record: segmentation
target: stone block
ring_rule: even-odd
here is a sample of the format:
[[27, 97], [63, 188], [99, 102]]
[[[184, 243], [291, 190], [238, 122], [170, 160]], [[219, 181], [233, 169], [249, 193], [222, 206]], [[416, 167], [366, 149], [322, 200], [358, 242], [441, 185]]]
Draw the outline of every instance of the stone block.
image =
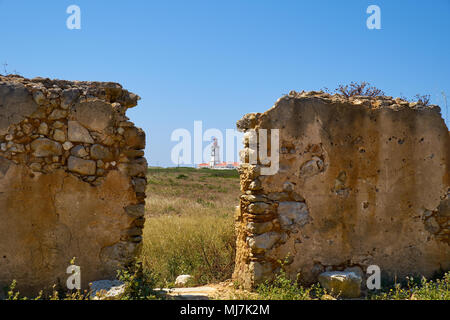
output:
[[96, 171], [96, 162], [92, 160], [86, 160], [72, 156], [71, 155], [68, 159], [68, 170], [78, 173], [82, 175], [86, 175], [90, 176], [95, 175]]
[[333, 271], [329, 272], [325, 272], [319, 275], [318, 279], [322, 287], [326, 289], [328, 292], [343, 298], [358, 298], [361, 294], [360, 290], [362, 278], [353, 272]]
[[91, 136], [88, 130], [79, 123], [80, 122], [74, 121], [68, 121], [68, 139], [72, 142], [76, 142], [87, 143], [91, 144], [95, 142], [94, 141]]
[[45, 138], [38, 138], [31, 143], [31, 148], [33, 151], [33, 155], [36, 157], [41, 157], [58, 156], [62, 154], [62, 148], [61, 144], [55, 141]]

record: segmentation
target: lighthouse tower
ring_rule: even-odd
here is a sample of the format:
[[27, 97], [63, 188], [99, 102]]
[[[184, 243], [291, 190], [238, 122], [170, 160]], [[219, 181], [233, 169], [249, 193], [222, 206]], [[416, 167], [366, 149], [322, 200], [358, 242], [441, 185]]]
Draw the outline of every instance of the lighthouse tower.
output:
[[209, 164], [209, 167], [213, 168], [214, 167], [218, 164], [220, 163], [219, 155], [219, 148], [217, 140], [217, 138], [213, 137], [213, 142], [211, 146], [211, 156]]

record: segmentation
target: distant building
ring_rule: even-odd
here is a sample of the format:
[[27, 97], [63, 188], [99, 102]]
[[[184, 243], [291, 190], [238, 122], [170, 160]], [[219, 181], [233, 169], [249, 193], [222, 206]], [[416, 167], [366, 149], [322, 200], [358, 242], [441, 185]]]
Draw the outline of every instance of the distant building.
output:
[[212, 168], [219, 164], [220, 162], [220, 155], [219, 148], [217, 140], [217, 138], [213, 137], [213, 142], [211, 148], [211, 156], [209, 164], [210, 167]]
[[197, 165], [198, 170], [199, 169], [203, 168], [220, 169], [224, 170], [229, 169], [236, 169], [239, 167], [240, 163], [238, 162], [223, 162], [219, 163], [215, 164], [217, 165], [211, 166], [210, 163], [202, 163]]
[[240, 166], [239, 162], [220, 162], [220, 155], [219, 148], [220, 148], [217, 141], [217, 138], [213, 137], [213, 142], [211, 146], [211, 155], [209, 163], [202, 163], [197, 165], [197, 169], [204, 168], [209, 168], [213, 169], [226, 170], [236, 169]]

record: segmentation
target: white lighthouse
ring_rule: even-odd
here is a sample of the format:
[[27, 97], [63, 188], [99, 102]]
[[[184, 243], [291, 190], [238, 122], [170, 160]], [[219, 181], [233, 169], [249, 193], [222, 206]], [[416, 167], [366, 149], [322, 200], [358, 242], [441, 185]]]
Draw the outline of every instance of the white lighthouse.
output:
[[217, 138], [213, 137], [213, 142], [211, 146], [211, 156], [209, 164], [209, 167], [213, 168], [218, 164], [220, 163], [220, 156], [218, 143]]
[[208, 162], [197, 164], [197, 169], [210, 168], [210, 169], [221, 170], [234, 170], [238, 168], [240, 164], [237, 162], [221, 162], [220, 155], [220, 151], [217, 138], [213, 137], [212, 139], [212, 143], [210, 145], [211, 147], [210, 158], [209, 162]]

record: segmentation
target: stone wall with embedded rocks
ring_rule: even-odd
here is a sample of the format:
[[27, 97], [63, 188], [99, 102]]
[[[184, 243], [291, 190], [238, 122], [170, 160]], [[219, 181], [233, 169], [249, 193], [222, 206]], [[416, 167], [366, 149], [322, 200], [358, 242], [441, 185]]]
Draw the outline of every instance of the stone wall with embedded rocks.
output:
[[115, 277], [117, 269], [131, 262], [141, 242], [144, 222], [145, 195], [147, 162], [144, 157], [145, 133], [126, 118], [126, 110], [137, 105], [138, 96], [125, 90], [118, 83], [66, 81], [39, 78], [27, 79], [16, 76], [0, 77], [0, 286], [8, 285], [15, 278], [21, 292], [31, 294], [56, 284], [65, 287], [67, 277], [66, 270], [72, 258], [76, 257], [75, 264], [81, 267], [82, 288], [86, 289], [90, 281]]
[[[247, 114], [236, 124], [244, 133], [245, 147], [241, 155], [244, 162], [240, 168], [242, 196], [236, 218], [237, 254], [234, 278], [247, 288], [273, 277], [280, 268], [279, 260], [285, 260], [285, 269], [290, 277], [295, 278], [299, 274], [302, 283], [314, 283], [322, 272], [350, 270], [364, 274], [368, 265], [379, 265], [385, 280], [412, 274], [419, 274], [428, 277], [450, 269], [450, 176], [450, 143], [449, 132], [437, 106], [426, 106], [388, 97], [371, 98], [359, 96], [350, 98], [318, 92], [292, 92], [278, 100], [272, 108], [264, 113]], [[248, 164], [249, 155], [257, 151], [248, 144], [252, 129], [279, 129], [279, 171], [273, 175], [261, 175], [261, 162]]]

